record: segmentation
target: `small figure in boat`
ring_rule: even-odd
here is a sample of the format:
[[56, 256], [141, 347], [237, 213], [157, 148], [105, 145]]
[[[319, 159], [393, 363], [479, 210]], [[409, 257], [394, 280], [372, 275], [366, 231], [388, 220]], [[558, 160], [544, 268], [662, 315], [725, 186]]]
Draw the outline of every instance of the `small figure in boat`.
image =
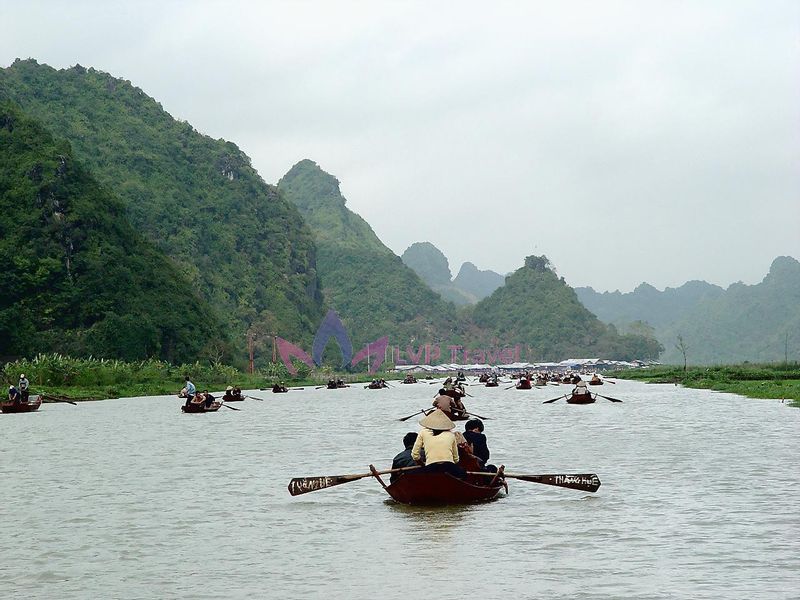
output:
[[198, 395], [199, 399], [198, 403], [204, 403], [206, 409], [210, 408], [213, 403], [215, 399], [213, 395], [212, 395], [206, 390], [204, 390]]
[[452, 379], [451, 377], [447, 377], [443, 383], [443, 389], [447, 390], [451, 390], [454, 388], [454, 384]]
[[490, 453], [487, 444], [487, 439], [483, 432], [485, 427], [480, 419], [470, 419], [465, 425], [464, 438], [472, 445], [472, 453], [479, 458], [485, 463], [489, 461]]
[[337, 378], [336, 383], [336, 387], [339, 388], [343, 388], [347, 386], [341, 378]]
[[418, 471], [437, 472], [446, 472], [461, 478], [465, 477], [464, 470], [457, 466], [459, 455], [456, 437], [452, 431], [455, 427], [454, 423], [449, 419], [445, 413], [437, 409], [420, 420], [419, 424], [423, 427], [418, 435], [411, 452], [412, 458], [419, 464], [426, 465]]
[[579, 379], [575, 387], [572, 392], [573, 395], [582, 395], [589, 394], [587, 383], [581, 379]]
[[417, 383], [417, 379], [411, 374], [410, 373], [405, 376], [403, 383], [408, 384]]
[[[241, 388], [238, 386], [234, 386], [233, 389], [232, 393], [235, 400], [244, 400]], [[283, 385], [283, 382], [281, 382], [281, 385]]]
[[28, 403], [29, 395], [29, 382], [24, 373], [20, 375], [18, 385], [18, 389], [21, 396], [21, 401], [24, 403]]
[[603, 382], [595, 372], [592, 377], [590, 381], [591, 386], [592, 385], [601, 385]]
[[454, 400], [451, 396], [440, 393], [434, 399], [432, 404], [436, 409], [440, 410], [445, 413], [448, 418], [452, 418], [455, 408], [454, 404]]
[[[392, 463], [392, 469], [417, 466], [417, 462], [413, 459], [411, 454], [413, 446], [417, 439], [418, 434], [414, 432], [409, 432], [404, 436], [403, 441], [405, 449], [395, 456]], [[390, 481], [393, 482], [403, 474], [401, 473], [392, 473], [390, 477]]]
[[21, 400], [21, 395], [16, 387], [12, 386], [9, 386], [8, 397], [9, 402], [11, 402], [16, 405], [19, 405]]
[[186, 398], [185, 406], [189, 406], [193, 401], [196, 395], [196, 389], [195, 385], [191, 382], [190, 378], [187, 374], [185, 377], [185, 384], [178, 397]]
[[463, 371], [458, 371], [456, 379], [456, 381], [466, 381], [466, 377]]
[[288, 388], [285, 386], [283, 382], [281, 382], [273, 385], [272, 390], [273, 393], [281, 393], [288, 392]]
[[336, 389], [337, 387], [337, 383], [335, 379], [332, 378], [328, 380], [327, 387], [329, 389]]

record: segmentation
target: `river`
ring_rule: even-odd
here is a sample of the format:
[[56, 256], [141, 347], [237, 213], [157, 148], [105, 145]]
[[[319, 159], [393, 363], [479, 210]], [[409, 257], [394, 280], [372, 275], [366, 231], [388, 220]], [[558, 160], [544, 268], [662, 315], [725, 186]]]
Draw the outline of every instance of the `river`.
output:
[[0, 598], [94, 599], [231, 598], [436, 598], [768, 599], [800, 597], [800, 513], [795, 505], [800, 494], [800, 411], [774, 400], [754, 400], [708, 391], [621, 381], [595, 389], [625, 402], [599, 401], [593, 405], [541, 404], [568, 386], [521, 391], [470, 385], [467, 407], [492, 419], [485, 422], [492, 462], [518, 473], [597, 473], [603, 486], [594, 494], [509, 479], [510, 494], [486, 505], [444, 508], [414, 508], [393, 504], [377, 482], [369, 478], [293, 498], [286, 491], [291, 477], [368, 472], [368, 463], [387, 469], [406, 432], [417, 429], [415, 417], [402, 424], [397, 419], [429, 405], [435, 386], [394, 384], [392, 389], [294, 390], [286, 394], [256, 392], [264, 401], [249, 400], [211, 414], [183, 415], [175, 397], [132, 398], [72, 405], [47, 404], [33, 414], [0, 415]]

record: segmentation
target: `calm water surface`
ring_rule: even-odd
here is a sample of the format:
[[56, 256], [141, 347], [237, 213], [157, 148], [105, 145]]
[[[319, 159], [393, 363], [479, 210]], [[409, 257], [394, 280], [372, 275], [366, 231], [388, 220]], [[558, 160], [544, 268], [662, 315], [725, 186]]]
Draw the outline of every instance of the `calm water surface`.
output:
[[800, 514], [795, 506], [800, 493], [800, 412], [776, 401], [751, 400], [728, 394], [627, 382], [597, 388], [626, 402], [620, 404], [604, 401], [588, 406], [540, 403], [559, 394], [559, 387], [527, 391], [471, 386], [468, 408], [493, 419], [485, 422], [493, 461], [516, 473], [597, 472], [603, 484], [596, 494], [509, 480], [510, 494], [493, 503], [462, 508], [424, 509], [395, 505], [372, 478], [292, 498], [285, 487], [292, 477], [367, 472], [369, 462], [386, 469], [407, 431], [417, 429], [415, 418], [401, 424], [397, 419], [429, 405], [435, 387], [423, 383], [373, 391], [360, 386], [334, 391], [308, 389], [282, 394], [256, 392], [265, 402], [249, 400], [213, 414], [183, 415], [175, 397], [152, 397], [79, 404], [48, 404], [32, 415], [0, 415], [0, 598], [404, 598], [434, 595], [439, 598], [718, 598], [767, 599], [800, 597]]

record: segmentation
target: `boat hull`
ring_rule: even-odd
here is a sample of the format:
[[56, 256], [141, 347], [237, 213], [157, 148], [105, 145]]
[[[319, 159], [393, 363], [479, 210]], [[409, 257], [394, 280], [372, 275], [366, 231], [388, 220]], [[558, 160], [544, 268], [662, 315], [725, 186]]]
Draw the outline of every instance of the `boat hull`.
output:
[[42, 401], [41, 396], [30, 396], [28, 403], [21, 403], [17, 404], [11, 403], [6, 403], [0, 404], [0, 411], [6, 414], [35, 412], [40, 408]]
[[590, 394], [582, 394], [578, 395], [574, 394], [569, 397], [565, 400], [569, 404], [590, 404], [595, 402], [597, 400]]
[[184, 405], [180, 407], [183, 413], [197, 413], [216, 412], [221, 407], [221, 403], [214, 401], [210, 407], [206, 408], [204, 403], [198, 404], [191, 404], [188, 406]]
[[491, 486], [479, 486], [457, 478], [447, 473], [438, 472], [430, 473], [408, 473], [401, 476], [388, 486], [384, 486], [387, 492], [396, 501], [404, 504], [415, 505], [439, 505], [470, 504], [490, 501], [498, 497], [504, 489], [502, 482]]

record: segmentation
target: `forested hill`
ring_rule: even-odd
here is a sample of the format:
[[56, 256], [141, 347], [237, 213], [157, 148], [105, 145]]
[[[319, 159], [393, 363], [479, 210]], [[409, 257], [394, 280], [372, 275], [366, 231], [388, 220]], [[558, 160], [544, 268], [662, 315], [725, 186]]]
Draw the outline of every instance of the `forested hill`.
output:
[[326, 300], [338, 313], [350, 332], [355, 348], [388, 334], [391, 343], [403, 346], [408, 343], [447, 342], [457, 343], [464, 329], [463, 321], [457, 320], [455, 306], [445, 301], [435, 293], [387, 247], [379, 240], [367, 222], [347, 208], [336, 178], [324, 171], [313, 161], [303, 160], [292, 167], [278, 184], [281, 193], [297, 206], [314, 232], [318, 250], [318, 272]]
[[529, 256], [525, 260], [525, 265], [505, 278], [505, 284], [474, 307], [474, 320], [479, 327], [493, 329], [493, 334], [509, 343], [519, 343], [527, 346], [525, 360], [560, 360], [571, 356], [608, 358], [613, 359], [656, 358], [662, 349], [655, 339], [637, 335], [619, 335], [614, 327], [603, 324], [580, 303], [573, 289], [555, 274], [546, 257]]
[[463, 264], [456, 278], [452, 279], [448, 260], [442, 252], [430, 242], [416, 242], [407, 248], [401, 257], [404, 263], [416, 272], [430, 287], [444, 298], [451, 301], [460, 306], [471, 305], [488, 296], [496, 289], [504, 284], [504, 276], [489, 270], [480, 270], [473, 264], [467, 261]]
[[646, 283], [639, 284], [633, 292], [623, 293], [618, 291], [599, 293], [589, 287], [575, 288], [576, 293], [583, 304], [603, 321], [621, 326], [636, 321], [644, 321], [656, 328], [674, 322], [693, 310], [700, 303], [720, 297], [725, 292], [722, 288], [703, 281], [691, 281], [677, 288], [666, 288], [663, 292]]
[[505, 284], [505, 277], [491, 270], [484, 270], [478, 269], [472, 262], [464, 262], [461, 267], [458, 274], [453, 281], [453, 285], [465, 293], [470, 294], [480, 300], [487, 297], [500, 287]]
[[227, 344], [223, 326], [216, 314], [163, 254], [141, 237], [127, 221], [124, 204], [97, 183], [74, 156], [68, 142], [56, 140], [42, 126], [9, 102], [0, 101], [0, 289], [0, 355], [7, 358], [56, 351], [79, 356], [91, 355], [135, 360], [155, 356], [178, 362], [225, 354]]
[[453, 302], [459, 306], [473, 304], [478, 301], [475, 296], [457, 288], [451, 280], [451, 274], [448, 260], [438, 248], [429, 242], [416, 242], [407, 248], [401, 257], [403, 263], [416, 272], [419, 277], [431, 288], [445, 299]]
[[315, 249], [311, 233], [294, 206], [282, 199], [274, 186], [266, 185], [250, 164], [249, 158], [232, 143], [203, 136], [190, 125], [173, 119], [156, 101], [130, 83], [98, 71], [77, 66], [59, 71], [31, 60], [19, 61], [0, 71], [0, 94], [12, 99], [55, 134], [71, 142], [75, 155], [109, 191], [121, 198], [133, 226], [171, 257], [190, 284], [224, 315], [240, 352], [244, 352], [246, 330], [275, 331], [287, 338], [310, 340], [323, 315], [323, 304], [317, 281]]
[[661, 361], [671, 363], [683, 363], [683, 356], [676, 347], [679, 334], [688, 348], [687, 361], [694, 364], [712, 364], [742, 362], [769, 362], [795, 358], [800, 354], [800, 263], [792, 257], [777, 257], [763, 281], [755, 285], [734, 284], [725, 289], [700, 281], [691, 281], [675, 289], [667, 288], [662, 292], [644, 283], [630, 293], [622, 294], [618, 292], [599, 294], [590, 288], [575, 289], [583, 303], [603, 321], [613, 323], [623, 330], [628, 329], [633, 321], [646, 322], [654, 328], [656, 336], [666, 349]]
[[779, 257], [774, 260], [768, 273], [760, 283], [753, 285], [734, 283], [717, 297], [703, 300], [676, 321], [657, 328], [657, 333], [667, 349], [662, 360], [671, 363], [682, 363], [682, 357], [675, 347], [678, 334], [682, 336], [687, 347], [687, 360], [694, 364], [710, 364], [744, 362], [771, 362], [797, 359], [800, 354], [800, 263], [792, 257]]

